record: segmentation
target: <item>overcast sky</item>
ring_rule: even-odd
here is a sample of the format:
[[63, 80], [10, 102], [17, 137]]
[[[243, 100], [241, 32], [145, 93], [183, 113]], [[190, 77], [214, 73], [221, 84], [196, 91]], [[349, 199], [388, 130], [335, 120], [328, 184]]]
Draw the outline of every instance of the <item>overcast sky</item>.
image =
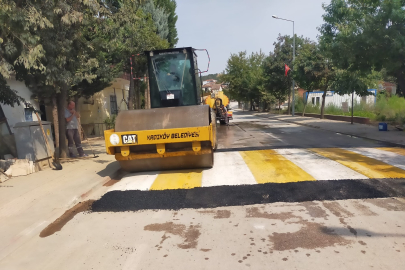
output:
[[[295, 32], [298, 36], [302, 35], [316, 41], [319, 32], [317, 28], [323, 23], [322, 17], [324, 13], [322, 3], [330, 4], [330, 0], [176, 0], [177, 4], [176, 12], [178, 16], [177, 26], [179, 41], [176, 47], [192, 47], [198, 49], [207, 49], [211, 58], [209, 74], [223, 72], [230, 54], [245, 50], [249, 53], [262, 50], [266, 54], [273, 50], [273, 44], [276, 40], [279, 33], [292, 36], [292, 23], [287, 21], [272, 19], [272, 15], [295, 21]], [[206, 70], [207, 63], [205, 54], [199, 53], [198, 61], [200, 70]]]

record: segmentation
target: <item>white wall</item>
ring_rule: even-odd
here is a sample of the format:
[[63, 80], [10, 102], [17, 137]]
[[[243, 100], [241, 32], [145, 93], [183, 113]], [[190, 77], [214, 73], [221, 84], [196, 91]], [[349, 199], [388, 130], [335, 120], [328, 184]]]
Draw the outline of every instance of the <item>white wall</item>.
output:
[[[350, 108], [351, 104], [352, 96], [347, 94], [343, 95], [342, 96], [333, 92], [332, 91], [332, 95], [327, 95], [325, 99], [325, 106], [332, 104], [338, 107], [342, 107], [342, 102], [348, 102]], [[373, 95], [368, 96], [363, 98], [360, 96], [355, 94], [354, 97], [354, 102], [360, 103], [361, 101], [365, 99], [366, 103], [370, 104], [374, 104], [375, 102], [376, 97]], [[316, 98], [319, 97], [320, 105], [322, 104], [322, 98], [323, 92], [312, 92], [308, 93], [308, 104], [312, 104], [312, 98], [315, 98], [315, 106], [316, 104]]]
[[[3, 111], [6, 117], [11, 130], [14, 133], [13, 127], [16, 123], [21, 122], [26, 122], [24, 110], [25, 106], [23, 103], [19, 107], [16, 103], [13, 108], [12, 106], [2, 104]], [[12, 89], [17, 91], [19, 96], [20, 96], [26, 100], [26, 102], [30, 103], [35, 109], [39, 110], [39, 104], [35, 101], [31, 99], [32, 92], [26, 87], [24, 82], [17, 81], [12, 76], [10, 79], [6, 79], [7, 83], [10, 87]], [[37, 121], [37, 118], [34, 113], [32, 117], [33, 121]]]

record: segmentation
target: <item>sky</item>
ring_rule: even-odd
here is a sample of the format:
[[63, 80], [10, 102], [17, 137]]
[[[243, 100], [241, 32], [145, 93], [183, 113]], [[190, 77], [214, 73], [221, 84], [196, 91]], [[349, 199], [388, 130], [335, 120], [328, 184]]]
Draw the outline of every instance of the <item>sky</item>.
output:
[[[179, 41], [175, 47], [192, 47], [196, 49], [207, 49], [211, 59], [209, 72], [202, 75], [224, 72], [227, 62], [232, 53], [237, 53], [245, 50], [248, 54], [262, 50], [266, 54], [273, 50], [273, 45], [279, 34], [292, 36], [293, 27], [292, 22], [274, 19], [272, 15], [295, 21], [295, 32], [297, 36], [303, 36], [316, 41], [319, 34], [318, 28], [323, 22], [322, 16], [325, 12], [322, 8], [322, 3], [329, 4], [331, 0], [176, 0], [177, 6], [176, 12], [178, 16], [177, 27]], [[199, 52], [198, 63], [200, 69], [205, 71], [208, 63], [205, 52]]]

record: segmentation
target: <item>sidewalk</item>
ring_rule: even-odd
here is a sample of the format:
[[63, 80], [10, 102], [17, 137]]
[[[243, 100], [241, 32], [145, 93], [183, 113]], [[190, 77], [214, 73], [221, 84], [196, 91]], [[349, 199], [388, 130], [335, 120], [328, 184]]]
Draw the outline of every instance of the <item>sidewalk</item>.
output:
[[324, 119], [320, 119], [308, 117], [295, 116], [271, 114], [265, 113], [256, 113], [255, 115], [263, 117], [264, 116], [268, 118], [275, 119], [277, 120], [320, 129], [327, 130], [341, 134], [350, 135], [358, 137], [386, 142], [394, 144], [405, 147], [405, 132], [391, 129], [388, 131], [379, 131], [378, 127], [369, 125], [352, 123], [347, 122]]
[[96, 199], [108, 190], [109, 186], [103, 186], [115, 175], [119, 168], [119, 164], [115, 160], [114, 156], [105, 154], [104, 140], [92, 140], [92, 145], [98, 158], [91, 158], [93, 156], [88, 145], [84, 143], [85, 152], [91, 157], [84, 159], [73, 159], [62, 163], [63, 169], [59, 171], [57, 170], [48, 169], [25, 176], [16, 177], [0, 184], [0, 234], [0, 260], [9, 255], [20, 246], [28, 241], [33, 237], [39, 237], [40, 232], [47, 226], [60, 216], [67, 210], [79, 203], [91, 199]]

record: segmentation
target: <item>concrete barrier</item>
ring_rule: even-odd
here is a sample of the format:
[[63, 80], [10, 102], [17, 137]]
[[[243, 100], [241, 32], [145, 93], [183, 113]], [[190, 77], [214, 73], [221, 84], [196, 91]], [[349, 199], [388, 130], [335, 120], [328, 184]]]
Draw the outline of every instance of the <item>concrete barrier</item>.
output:
[[[334, 120], [341, 121], [351, 122], [351, 116], [333, 115], [324, 114], [324, 119]], [[358, 117], [354, 116], [353, 118], [353, 122], [355, 123], [364, 124], [369, 124], [371, 119], [363, 117]], [[320, 114], [309, 113], [305, 113], [305, 117], [307, 117], [320, 118]], [[297, 117], [298, 115], [300, 116], [303, 114], [301, 113], [296, 113]]]

